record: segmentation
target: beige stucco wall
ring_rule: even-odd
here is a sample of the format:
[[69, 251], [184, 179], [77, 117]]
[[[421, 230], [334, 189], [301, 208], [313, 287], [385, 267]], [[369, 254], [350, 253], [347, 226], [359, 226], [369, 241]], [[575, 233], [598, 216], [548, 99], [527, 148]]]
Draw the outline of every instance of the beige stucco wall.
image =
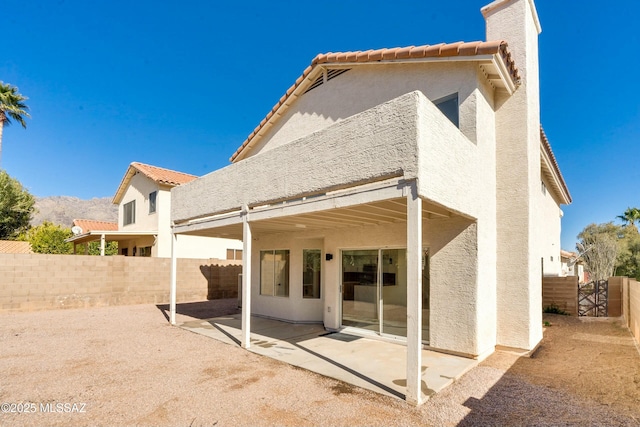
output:
[[477, 86], [478, 68], [476, 64], [466, 63], [423, 62], [410, 64], [374, 64], [358, 66], [300, 96], [265, 134], [256, 146], [251, 149], [250, 156], [284, 145], [317, 131], [346, 118], [413, 91], [419, 90], [431, 101], [459, 92], [460, 114], [460, 128], [470, 140], [475, 141], [476, 118], [472, 95]]
[[[119, 214], [118, 225], [120, 230], [127, 231], [154, 231], [158, 230], [158, 213], [149, 214], [149, 200], [148, 198], [150, 193], [159, 189], [156, 183], [139, 172], [131, 178], [130, 184], [127, 188], [124, 193], [118, 210]], [[123, 226], [124, 215], [124, 205], [135, 200], [135, 223]]]
[[[420, 98], [424, 96], [415, 91], [346, 119], [327, 128], [285, 145], [273, 149], [213, 172], [187, 184], [172, 189], [172, 218], [174, 222], [241, 208], [245, 203], [250, 206], [353, 186], [359, 183], [378, 180], [391, 176], [403, 176], [408, 179], [417, 178], [417, 127]], [[447, 120], [441, 113], [440, 120]]]
[[544, 219], [540, 214], [542, 207], [540, 203], [540, 116], [538, 62], [538, 32], [529, 0], [517, 0], [503, 3], [487, 15], [487, 40], [507, 40], [512, 54], [521, 76], [521, 85], [512, 96], [496, 96], [497, 178], [497, 343], [502, 345], [532, 350], [542, 339], [542, 314], [540, 309], [542, 301], [540, 256], [544, 242], [540, 238]]
[[[254, 235], [252, 258], [252, 313], [264, 316], [300, 322], [321, 321], [328, 329], [338, 329], [341, 325], [342, 294], [340, 290], [341, 278], [341, 254], [342, 250], [392, 248], [406, 248], [407, 224], [401, 224], [367, 227], [349, 227], [310, 232], [303, 231], [289, 234]], [[423, 247], [429, 250], [431, 259], [431, 271], [430, 344], [433, 348], [473, 355], [482, 354], [495, 346], [495, 335], [486, 337], [484, 322], [491, 321], [476, 315], [482, 289], [478, 282], [477, 241], [476, 222], [460, 217], [447, 219], [428, 219], [424, 221]], [[290, 251], [290, 294], [289, 298], [260, 295], [260, 250], [286, 249]], [[322, 249], [322, 299], [302, 299], [302, 276], [301, 263], [302, 249]], [[327, 262], [323, 256], [329, 252], [334, 258]]]
[[[302, 281], [303, 277], [302, 264], [302, 253], [304, 249], [323, 249], [323, 243], [322, 239], [293, 235], [265, 235], [254, 237], [252, 256], [252, 313], [259, 314], [264, 316], [300, 322], [321, 322], [323, 318], [323, 303], [325, 296], [325, 285], [326, 277], [323, 269], [321, 276], [321, 299], [303, 298], [303, 292]], [[289, 271], [289, 297], [267, 296], [260, 294], [260, 251], [267, 250], [282, 250], [290, 250]], [[324, 260], [321, 268], [324, 268]]]
[[562, 273], [562, 265], [560, 253], [561, 247], [561, 226], [562, 212], [551, 191], [550, 184], [543, 175], [542, 179], [545, 185], [546, 191], [543, 192], [541, 183], [538, 194], [539, 198], [539, 205], [541, 209], [538, 215], [541, 215], [540, 222], [541, 231], [540, 236], [540, 257], [544, 260], [543, 267], [543, 272], [544, 276], [560, 276]]
[[[232, 249], [241, 250], [243, 246], [240, 240], [209, 237], [183, 235], [178, 237], [178, 245], [177, 258], [195, 258], [202, 259], [211, 258], [226, 259], [227, 253], [227, 249]], [[166, 256], [171, 256], [169, 242], [169, 254]]]

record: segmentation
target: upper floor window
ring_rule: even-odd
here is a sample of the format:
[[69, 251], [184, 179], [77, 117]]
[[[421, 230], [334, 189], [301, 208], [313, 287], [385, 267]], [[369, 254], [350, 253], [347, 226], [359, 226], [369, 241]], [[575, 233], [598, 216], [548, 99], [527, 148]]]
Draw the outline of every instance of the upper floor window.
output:
[[457, 127], [459, 127], [459, 112], [458, 97], [458, 93], [454, 93], [454, 94], [446, 96], [437, 100], [433, 101], [434, 105]]
[[156, 211], [156, 205], [157, 195], [157, 191], [156, 191], [149, 193], [149, 214], [157, 212]]
[[545, 185], [544, 181], [541, 181], [541, 191], [543, 195], [546, 195], [547, 193], [546, 185]]
[[123, 224], [124, 226], [135, 223], [135, 200], [132, 201], [127, 203], [123, 206]]

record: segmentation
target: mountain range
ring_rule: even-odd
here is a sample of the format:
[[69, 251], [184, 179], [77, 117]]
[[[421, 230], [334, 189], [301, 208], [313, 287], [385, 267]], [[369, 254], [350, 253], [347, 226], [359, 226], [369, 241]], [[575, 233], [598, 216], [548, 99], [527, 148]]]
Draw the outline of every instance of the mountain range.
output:
[[53, 196], [49, 197], [36, 198], [35, 211], [31, 223], [32, 226], [37, 226], [47, 221], [67, 227], [71, 227], [74, 219], [88, 219], [104, 221], [117, 222], [118, 216], [118, 206], [112, 203], [112, 198], [108, 197], [85, 200], [69, 196]]

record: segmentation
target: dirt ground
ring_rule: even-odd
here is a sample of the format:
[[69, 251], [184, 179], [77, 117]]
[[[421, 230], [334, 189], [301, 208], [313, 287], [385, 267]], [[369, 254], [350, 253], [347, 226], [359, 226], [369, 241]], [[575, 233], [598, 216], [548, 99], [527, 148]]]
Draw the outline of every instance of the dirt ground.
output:
[[[584, 321], [558, 315], [544, 315], [551, 326], [546, 328], [542, 345], [532, 358], [518, 358], [511, 353], [500, 350], [419, 408], [410, 407], [402, 401], [357, 388], [169, 325], [162, 311], [154, 305], [129, 306], [0, 315], [0, 426], [235, 426], [240, 425], [277, 426], [316, 425], [443, 426], [528, 425], [551, 426], [640, 426], [640, 355], [629, 333], [615, 320]], [[202, 304], [214, 317], [235, 310], [235, 299]]]

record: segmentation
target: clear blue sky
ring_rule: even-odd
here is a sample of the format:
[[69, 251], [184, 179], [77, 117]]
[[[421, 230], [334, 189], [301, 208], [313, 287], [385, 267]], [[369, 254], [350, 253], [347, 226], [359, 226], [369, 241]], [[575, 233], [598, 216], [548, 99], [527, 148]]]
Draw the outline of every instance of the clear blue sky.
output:
[[[307, 2], [297, 1], [205, 1], [38, 0], [31, 2], [3, 2], [2, 11], [3, 44], [0, 53], [0, 80], [18, 86], [21, 93], [28, 97], [32, 115], [26, 131], [16, 124], [4, 130], [1, 166], [37, 196], [65, 195], [85, 198], [113, 196], [129, 162], [138, 161], [198, 175], [219, 169], [318, 53], [485, 39], [484, 21], [479, 9], [490, 0], [429, 1], [423, 0]], [[613, 2], [536, 0], [543, 31], [540, 37], [540, 58], [542, 121], [575, 202], [564, 208], [562, 244], [565, 249], [573, 249], [577, 233], [588, 223], [612, 221], [629, 206], [640, 207], [640, 98], [638, 17], [640, 2], [631, 0]]]

